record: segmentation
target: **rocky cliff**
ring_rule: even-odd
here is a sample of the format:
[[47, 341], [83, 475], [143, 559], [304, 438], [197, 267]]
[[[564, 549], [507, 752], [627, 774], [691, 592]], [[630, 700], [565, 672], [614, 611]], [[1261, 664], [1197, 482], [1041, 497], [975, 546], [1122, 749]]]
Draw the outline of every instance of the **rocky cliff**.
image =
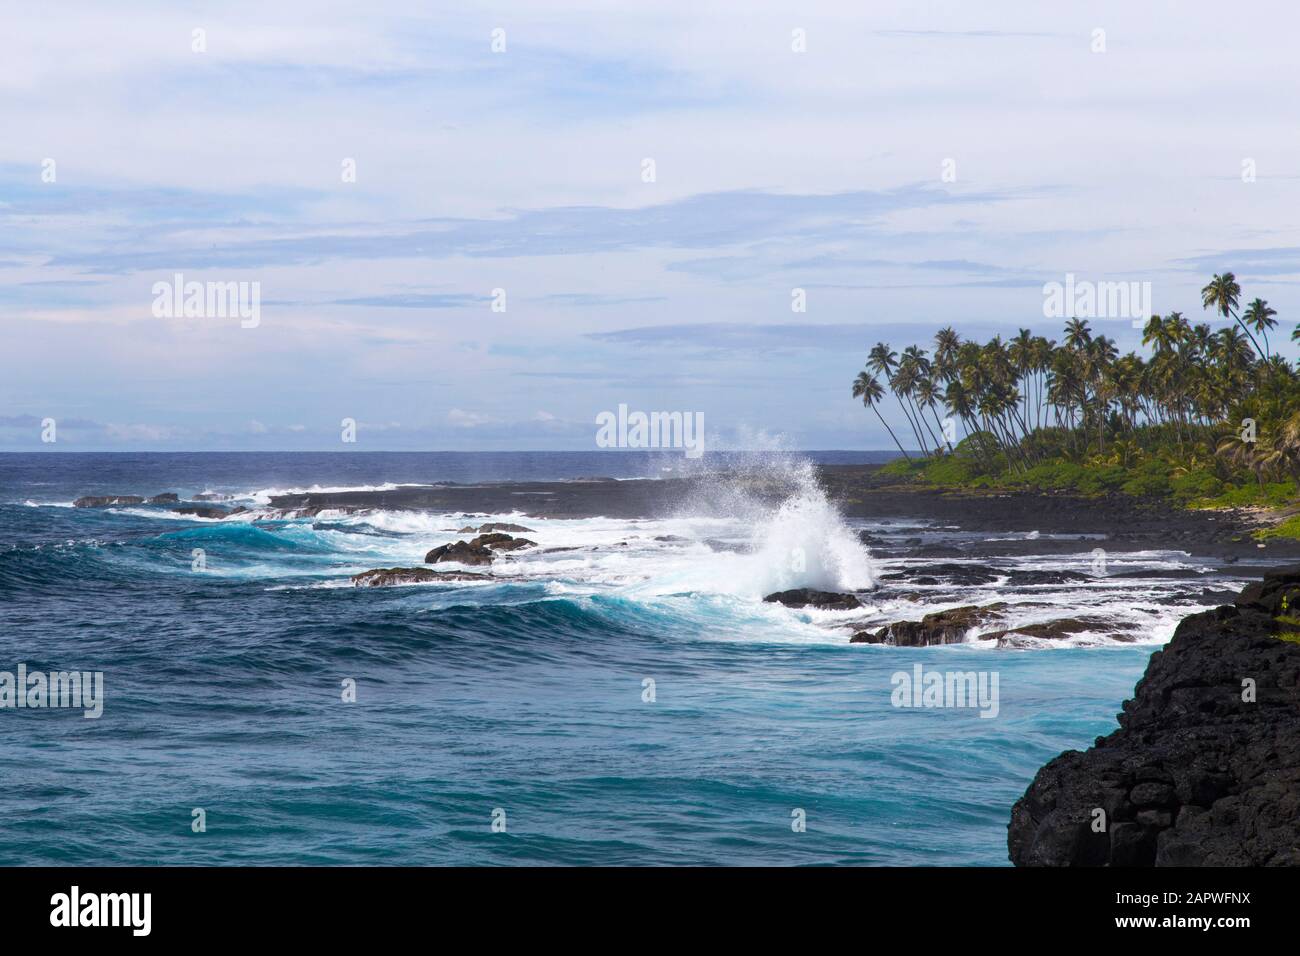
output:
[[1300, 567], [1272, 574], [1245, 589], [1234, 603], [1184, 619], [1167, 647], [1156, 652], [1118, 719], [1121, 727], [1085, 752], [1066, 751], [1042, 768], [1012, 811], [1008, 832], [1009, 857], [1018, 866], [1259, 866], [1300, 865], [1300, 571]]

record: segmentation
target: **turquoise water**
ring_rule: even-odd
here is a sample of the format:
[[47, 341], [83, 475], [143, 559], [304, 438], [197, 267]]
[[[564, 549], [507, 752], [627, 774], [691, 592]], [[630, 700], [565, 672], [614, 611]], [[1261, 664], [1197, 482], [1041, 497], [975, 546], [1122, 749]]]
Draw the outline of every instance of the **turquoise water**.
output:
[[[745, 576], [760, 575], [756, 557], [711, 552], [691, 538], [765, 528], [754, 516], [678, 515], [647, 522], [532, 522], [539, 543], [580, 547], [580, 551], [520, 557], [498, 583], [356, 589], [346, 576], [363, 568], [418, 561], [465, 516], [362, 515], [234, 522], [184, 520], [147, 508], [71, 509], [71, 498], [89, 492], [229, 491], [256, 508], [261, 490], [338, 481], [314, 464], [231, 454], [167, 463], [164, 456], [43, 456], [0, 456], [0, 668], [103, 670], [107, 700], [98, 721], [71, 710], [0, 710], [0, 752], [10, 773], [0, 801], [0, 864], [912, 864], [1005, 865], [1008, 811], [1042, 762], [1110, 730], [1155, 644], [1086, 646], [1039, 651], [994, 651], [971, 645], [918, 649], [851, 646], [834, 620], [757, 602]], [[929, 669], [998, 672], [999, 716], [984, 720], [974, 709], [902, 709], [891, 706], [891, 676], [920, 662]], [[590, 462], [555, 458], [543, 477], [593, 473]], [[391, 473], [342, 476], [355, 485], [419, 479]], [[341, 681], [356, 680], [357, 702], [343, 703]], [[206, 811], [206, 833], [190, 829], [195, 807]], [[191, 570], [194, 548], [205, 551], [208, 571]], [[796, 810], [805, 811], [806, 831], [791, 829]], [[655, 542], [668, 532], [693, 544]]]

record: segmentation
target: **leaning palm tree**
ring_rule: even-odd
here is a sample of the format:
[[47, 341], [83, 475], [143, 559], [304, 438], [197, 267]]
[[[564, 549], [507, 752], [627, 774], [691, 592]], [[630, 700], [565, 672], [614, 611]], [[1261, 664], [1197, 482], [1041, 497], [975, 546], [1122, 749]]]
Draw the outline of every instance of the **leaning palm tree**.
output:
[[1046, 386], [1046, 377], [1050, 370], [1056, 341], [1041, 337], [1035, 337], [1033, 351], [1033, 369], [1036, 381], [1037, 426], [1041, 427], [1051, 410], [1043, 399]]
[[918, 378], [915, 389], [915, 398], [924, 418], [923, 411], [927, 408], [939, 429], [939, 435], [943, 437], [939, 447], [941, 452], [943, 443], [947, 443], [949, 452], [953, 451], [953, 446], [944, 434], [944, 426], [938, 415], [936, 408], [938, 403], [939, 393], [934, 378], [929, 376]]
[[853, 383], [852, 392], [853, 398], [861, 398], [864, 406], [872, 409], [886, 429], [903, 455], [910, 463], [911, 459], [879, 411], [878, 402], [884, 397], [884, 389], [875, 378], [865, 371], [859, 372]]
[[1241, 290], [1232, 272], [1226, 272], [1221, 275], [1215, 274], [1210, 282], [1202, 290], [1203, 308], [1216, 310], [1225, 318], [1233, 318], [1247, 334], [1251, 342], [1262, 358], [1266, 357], [1255, 338], [1236, 312]]
[[885, 342], [879, 342], [870, 350], [866, 364], [868, 369], [882, 376], [898, 402], [913, 432], [918, 448], [929, 451], [921, 435], [917, 422], [913, 418], [908, 405], [904, 400], [904, 391], [910, 387], [912, 376], [910, 370], [899, 361], [899, 357]]
[[[923, 383], [929, 378], [932, 367], [926, 352], [914, 344], [905, 348], [900, 358], [899, 371], [899, 391], [909, 400], [914, 419], [920, 422], [935, 445], [935, 453], [942, 451], [942, 445], [931, 428], [923, 412], [923, 404], [919, 392]], [[925, 450], [929, 455], [929, 446]]]
[[1265, 300], [1256, 297], [1247, 307], [1242, 316], [1245, 324], [1253, 328], [1263, 337], [1266, 353], [1270, 352], [1267, 331], [1278, 324], [1273, 317], [1277, 314], [1276, 310], [1270, 308]]

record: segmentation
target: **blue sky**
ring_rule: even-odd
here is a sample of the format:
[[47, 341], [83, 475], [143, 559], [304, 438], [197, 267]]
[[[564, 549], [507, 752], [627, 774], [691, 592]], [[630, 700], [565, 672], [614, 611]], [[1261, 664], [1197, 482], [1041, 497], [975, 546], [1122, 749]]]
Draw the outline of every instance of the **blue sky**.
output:
[[[789, 3], [613, 5], [557, 1], [483, 4], [346, 3], [132, 3], [133, 15], [98, 3], [10, 4], [0, 42], [0, 450], [42, 450], [40, 420], [56, 419], [60, 449], [338, 449], [341, 419], [358, 421], [358, 449], [595, 449], [595, 415], [618, 407], [704, 412], [710, 447], [883, 448], [891, 444], [876, 420], [848, 395], [870, 345], [924, 343], [944, 324], [968, 336], [1060, 331], [1042, 315], [1042, 285], [1070, 273], [1099, 281], [1151, 281], [1155, 309], [1202, 317], [1197, 289], [1224, 268], [1277, 309], [1285, 331], [1300, 321], [1300, 133], [1291, 5], [1158, 3]], [[260, 283], [260, 324], [243, 329], [237, 319], [155, 317], [151, 287], [179, 272], [189, 281]], [[1125, 349], [1139, 346], [1129, 321], [1094, 322]], [[807, 312], [791, 312], [791, 289], [806, 289]], [[506, 290], [506, 312], [492, 311], [493, 289]], [[793, 30], [806, 31], [806, 53], [792, 51]], [[492, 52], [492, 30], [505, 30], [505, 52]], [[355, 161], [356, 182], [343, 182], [343, 161]], [[644, 159], [655, 160], [655, 182], [642, 180]], [[1095, 29], [1105, 30], [1105, 52], [1093, 52]]]

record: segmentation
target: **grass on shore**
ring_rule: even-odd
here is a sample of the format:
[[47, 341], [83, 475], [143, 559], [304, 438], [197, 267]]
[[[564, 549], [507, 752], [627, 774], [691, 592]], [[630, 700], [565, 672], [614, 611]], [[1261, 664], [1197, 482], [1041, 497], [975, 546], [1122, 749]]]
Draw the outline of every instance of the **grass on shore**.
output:
[[[1116, 494], [1167, 499], [1179, 506], [1191, 509], [1251, 508], [1278, 509], [1296, 503], [1300, 490], [1294, 481], [1260, 483], [1253, 480], [1225, 480], [1208, 468], [1189, 467], [1155, 455], [1127, 465], [1097, 456], [1080, 462], [1059, 458], [1046, 461], [1020, 472], [989, 469], [976, 455], [964, 454], [960, 445], [956, 453], [932, 459], [896, 459], [881, 468], [883, 474], [936, 487], [969, 490], [1061, 492], [1088, 497], [1101, 497]], [[1255, 533], [1256, 538], [1300, 538], [1300, 514]]]

